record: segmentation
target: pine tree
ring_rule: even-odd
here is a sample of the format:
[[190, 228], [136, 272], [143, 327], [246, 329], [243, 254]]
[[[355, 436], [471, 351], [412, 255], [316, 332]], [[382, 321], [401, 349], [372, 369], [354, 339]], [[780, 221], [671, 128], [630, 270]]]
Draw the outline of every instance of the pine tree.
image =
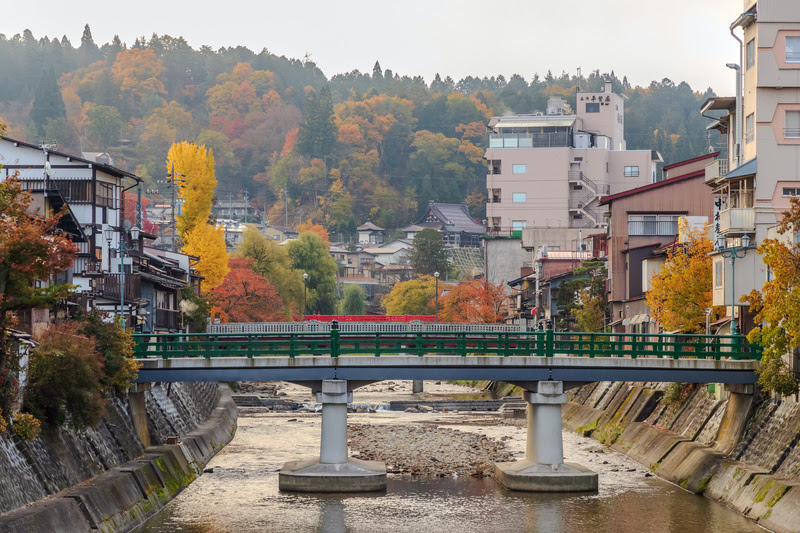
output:
[[39, 138], [45, 137], [45, 129], [49, 120], [53, 120], [66, 119], [66, 109], [56, 79], [53, 67], [43, 69], [37, 87], [30, 114], [30, 119], [32, 123], [32, 129]]
[[313, 89], [308, 92], [305, 109], [303, 113], [303, 117], [297, 137], [295, 147], [298, 153], [312, 158], [325, 159], [332, 154], [337, 138], [337, 129], [333, 120], [333, 104], [330, 90], [326, 85], [320, 92], [319, 97]]

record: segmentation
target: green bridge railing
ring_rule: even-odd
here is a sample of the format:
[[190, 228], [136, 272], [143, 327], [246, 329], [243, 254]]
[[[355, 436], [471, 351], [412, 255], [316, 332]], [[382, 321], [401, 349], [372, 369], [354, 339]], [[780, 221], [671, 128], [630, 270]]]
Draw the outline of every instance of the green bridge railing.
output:
[[761, 359], [761, 346], [749, 343], [743, 335], [630, 334], [606, 333], [587, 333], [543, 331], [515, 332], [383, 332], [343, 333], [333, 327], [329, 332], [315, 333], [260, 333], [134, 334], [136, 358], [154, 357], [171, 358], [194, 357], [211, 357], [312, 356], [369, 355], [378, 357], [384, 355], [474, 355], [561, 357], [625, 357], [635, 359], [639, 357], [678, 358], [700, 358], [746, 360]]

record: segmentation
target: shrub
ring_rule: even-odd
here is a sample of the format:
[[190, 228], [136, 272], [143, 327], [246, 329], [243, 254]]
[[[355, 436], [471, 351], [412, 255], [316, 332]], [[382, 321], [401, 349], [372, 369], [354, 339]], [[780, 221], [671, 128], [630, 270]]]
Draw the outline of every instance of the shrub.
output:
[[664, 404], [671, 407], [680, 405], [689, 398], [695, 387], [695, 385], [691, 383], [670, 383], [665, 391], [663, 399]]
[[102, 383], [108, 390], [112, 389], [119, 393], [125, 392], [137, 377], [136, 373], [140, 366], [133, 357], [134, 343], [131, 330], [124, 330], [118, 321], [104, 321], [105, 314], [95, 310], [79, 317], [81, 324], [80, 332], [87, 337], [94, 339], [96, 347], [104, 361]]
[[30, 354], [28, 381], [24, 398], [24, 408], [40, 420], [53, 425], [62, 425], [69, 419], [71, 424], [78, 429], [98, 424], [103, 414], [106, 402], [103, 392], [103, 360], [98, 353], [95, 341], [80, 334], [80, 324], [67, 323], [57, 326], [52, 326], [37, 338], [39, 344]]
[[595, 433], [597, 440], [602, 443], [610, 446], [616, 442], [623, 432], [624, 428], [621, 424], [617, 423], [608, 424], [599, 431]]
[[0, 434], [6, 433], [5, 432], [7, 427], [7, 423], [3, 417], [3, 412], [1, 408], [0, 411]]
[[29, 441], [38, 437], [40, 433], [41, 423], [37, 418], [30, 414], [18, 414], [15, 417], [13, 427], [15, 433], [23, 440]]

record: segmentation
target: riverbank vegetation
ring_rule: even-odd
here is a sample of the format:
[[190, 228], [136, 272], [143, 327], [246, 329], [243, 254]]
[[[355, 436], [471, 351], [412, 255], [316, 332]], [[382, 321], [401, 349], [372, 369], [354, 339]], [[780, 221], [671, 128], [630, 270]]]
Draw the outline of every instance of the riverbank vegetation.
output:
[[797, 238], [800, 227], [800, 199], [791, 198], [791, 209], [782, 214], [782, 219], [777, 229], [777, 238], [766, 239], [759, 245], [758, 252], [772, 274], [760, 291], [754, 290], [742, 297], [742, 301], [749, 302], [751, 311], [756, 312], [754, 322], [759, 325], [749, 333], [748, 338], [751, 342], [758, 342], [763, 347], [762, 366], [759, 371], [759, 383], [763, 389], [786, 395], [798, 393], [798, 379], [786, 361], [800, 346], [800, 245]]

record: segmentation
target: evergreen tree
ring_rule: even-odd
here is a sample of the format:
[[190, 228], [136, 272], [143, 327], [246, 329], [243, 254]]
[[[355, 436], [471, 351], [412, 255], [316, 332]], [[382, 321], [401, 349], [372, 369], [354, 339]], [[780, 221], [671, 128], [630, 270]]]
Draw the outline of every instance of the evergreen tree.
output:
[[66, 109], [56, 79], [53, 67], [43, 69], [41, 75], [34, 98], [30, 114], [30, 120], [32, 124], [32, 132], [37, 136], [41, 138], [45, 136], [46, 132], [46, 128], [50, 120], [57, 121], [66, 119]]
[[321, 89], [319, 97], [314, 90], [309, 91], [295, 146], [298, 153], [313, 158], [324, 159], [332, 154], [337, 138], [337, 130], [333, 120], [333, 103], [330, 89], [326, 86]]
[[85, 66], [101, 58], [102, 56], [98, 47], [93, 40], [91, 30], [88, 24], [86, 24], [81, 38], [81, 44], [78, 50], [82, 61]]
[[428, 228], [419, 232], [414, 238], [412, 247], [409, 254], [409, 259], [417, 275], [432, 275], [438, 271], [443, 278], [449, 270], [449, 252], [445, 247], [443, 239], [440, 233], [433, 229]]

